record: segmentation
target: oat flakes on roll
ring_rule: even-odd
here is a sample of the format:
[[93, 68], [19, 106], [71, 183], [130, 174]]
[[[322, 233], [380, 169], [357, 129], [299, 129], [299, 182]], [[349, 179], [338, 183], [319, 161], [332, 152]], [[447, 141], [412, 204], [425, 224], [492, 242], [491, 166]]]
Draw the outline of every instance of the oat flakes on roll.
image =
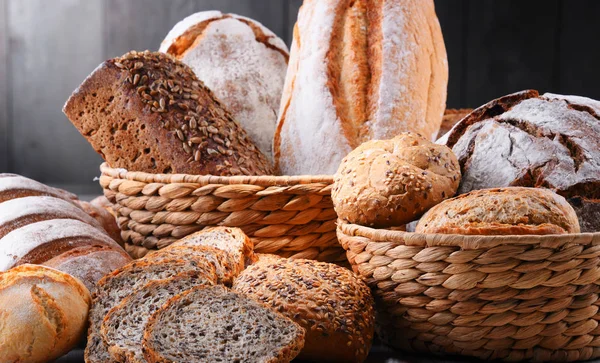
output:
[[445, 146], [435, 144], [414, 133], [403, 133], [390, 140], [380, 140], [366, 142], [350, 153], [342, 162], [334, 178], [334, 186], [332, 196], [335, 210], [340, 218], [350, 223], [381, 228], [399, 226], [415, 220], [431, 207], [446, 199], [455, 195], [461, 178], [459, 165], [456, 157], [450, 149]]

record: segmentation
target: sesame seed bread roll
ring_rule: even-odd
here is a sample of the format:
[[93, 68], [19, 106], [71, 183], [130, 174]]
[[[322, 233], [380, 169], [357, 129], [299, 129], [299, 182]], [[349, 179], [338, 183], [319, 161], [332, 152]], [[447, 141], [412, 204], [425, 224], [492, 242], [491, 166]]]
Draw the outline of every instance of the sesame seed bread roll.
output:
[[374, 331], [374, 312], [372, 295], [366, 284], [351, 271], [337, 265], [310, 260], [279, 258], [261, 255], [255, 263], [242, 272], [234, 282], [233, 289], [263, 303], [300, 324], [306, 330], [306, 342], [298, 358], [302, 360], [336, 362], [361, 362], [365, 360], [370, 350]]
[[415, 134], [403, 133], [390, 140], [379, 140], [366, 142], [350, 153], [342, 162], [334, 178], [334, 185], [332, 191], [332, 198], [335, 210], [340, 218], [347, 222], [380, 228], [402, 226], [416, 219], [433, 206], [446, 199], [455, 195], [461, 179], [460, 168], [456, 157], [448, 147], [435, 144]]
[[274, 155], [276, 167], [283, 175], [314, 174], [334, 174], [344, 156], [363, 142], [374, 139], [387, 139], [405, 131], [415, 132], [433, 141], [437, 135], [445, 107], [448, 76], [447, 56], [440, 26], [435, 11], [433, 0], [305, 0], [300, 10], [295, 28], [288, 69], [279, 111], [279, 119], [274, 140]]
[[580, 227], [576, 212], [565, 198], [548, 189], [519, 187], [500, 188], [477, 190], [446, 200], [432, 208], [420, 219], [416, 227], [416, 232], [423, 233], [461, 234], [466, 235], [535, 235], [579, 233]]
[[267, 157], [271, 158], [273, 137], [277, 121], [277, 114], [289, 58], [288, 49], [284, 42], [271, 31], [257, 21], [234, 14], [224, 14], [218, 11], [205, 11], [190, 15], [175, 25], [161, 44], [159, 51], [170, 54], [190, 66], [201, 81], [210, 89], [248, 133], [250, 138]]
[[253, 175], [272, 174], [272, 168], [269, 162], [249, 139], [247, 134], [187, 65], [164, 53], [131, 51], [123, 56], [105, 61], [76, 89], [65, 105], [63, 111], [80, 132], [112, 167], [152, 173], [177, 173], [226, 176], [231, 175]]

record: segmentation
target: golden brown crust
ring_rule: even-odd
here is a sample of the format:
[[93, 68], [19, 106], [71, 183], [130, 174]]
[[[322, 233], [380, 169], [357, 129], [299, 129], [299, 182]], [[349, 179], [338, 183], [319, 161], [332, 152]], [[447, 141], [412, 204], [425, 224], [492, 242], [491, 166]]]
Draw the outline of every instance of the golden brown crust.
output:
[[508, 187], [473, 191], [445, 201], [432, 208], [421, 218], [416, 228], [416, 233], [432, 233], [478, 235], [533, 235], [579, 233], [580, 229], [576, 213], [563, 197], [547, 189], [515, 187]]
[[258, 261], [244, 271], [234, 282], [233, 289], [239, 291], [272, 308], [300, 324], [306, 331], [306, 339], [304, 347], [298, 358], [314, 361], [362, 362], [368, 354], [373, 336], [374, 324], [373, 298], [367, 285], [350, 271], [337, 265], [309, 260], [276, 258], [271, 255], [259, 255]]
[[415, 220], [425, 211], [441, 201], [454, 195], [460, 182], [460, 171], [457, 159], [449, 148], [435, 144], [415, 134], [403, 133], [393, 139], [372, 141], [363, 144], [349, 154], [343, 161], [334, 177], [334, 185], [332, 194], [335, 210], [340, 218], [349, 222], [367, 226], [382, 227], [400, 226]]
[[[98, 221], [110, 237], [114, 240], [120, 245], [123, 246], [123, 241], [121, 237], [121, 231], [118, 225], [115, 217], [109, 212], [108, 207], [100, 207], [92, 203], [93, 202], [78, 201], [78, 203], [85, 212], [93, 218]], [[97, 204], [102, 201], [96, 201]]]
[[190, 68], [172, 57], [161, 53], [134, 51], [102, 63], [71, 96], [64, 107], [64, 113], [111, 166], [136, 171], [160, 173], [176, 173], [226, 175], [251, 175], [272, 174], [272, 168], [262, 153], [250, 142], [246, 133], [232, 118], [210, 91], [197, 78]]

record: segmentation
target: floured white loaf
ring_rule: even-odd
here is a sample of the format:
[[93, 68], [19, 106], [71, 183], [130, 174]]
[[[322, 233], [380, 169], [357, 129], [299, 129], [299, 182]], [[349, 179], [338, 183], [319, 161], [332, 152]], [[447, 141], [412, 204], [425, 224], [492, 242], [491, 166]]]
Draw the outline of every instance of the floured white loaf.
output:
[[279, 118], [274, 140], [274, 160], [281, 174], [334, 174], [344, 156], [363, 142], [373, 139], [389, 139], [404, 131], [410, 131], [432, 140], [437, 136], [445, 107], [448, 76], [447, 56], [441, 31], [432, 0], [305, 0], [300, 10], [295, 28], [288, 70], [279, 112]]
[[224, 14], [218, 11], [206, 11], [191, 15], [176, 24], [161, 44], [160, 51], [170, 54], [190, 66], [199, 79], [212, 91], [248, 133], [250, 138], [267, 157], [272, 158], [272, 140], [277, 121], [277, 111], [282, 92], [289, 57], [287, 45], [271, 31], [255, 20], [233, 14]]

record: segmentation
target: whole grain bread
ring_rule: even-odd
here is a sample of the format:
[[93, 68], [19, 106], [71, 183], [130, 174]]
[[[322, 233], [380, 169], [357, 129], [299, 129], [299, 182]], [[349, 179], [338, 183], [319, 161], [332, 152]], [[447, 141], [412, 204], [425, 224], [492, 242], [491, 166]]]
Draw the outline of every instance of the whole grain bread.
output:
[[224, 362], [288, 362], [295, 358], [304, 345], [305, 332], [298, 324], [274, 311], [240, 294], [233, 292], [222, 286], [202, 287], [193, 288], [174, 297], [153, 314], [148, 323], [144, 332], [143, 345], [144, 356], [150, 363], [219, 361]]
[[177, 173], [223, 175], [251, 175], [272, 174], [272, 168], [265, 156], [250, 142], [246, 133], [223, 107], [208, 88], [203, 85], [188, 66], [166, 54], [146, 51], [138, 52], [132, 51], [123, 56], [105, 61], [76, 89], [65, 105], [63, 111], [80, 132], [112, 167], [154, 173]]
[[600, 102], [585, 97], [548, 94], [540, 95], [536, 90], [527, 90], [502, 97], [483, 105], [461, 120], [451, 131], [438, 141], [452, 148], [458, 158], [462, 172], [462, 180], [458, 193], [479, 189], [515, 186], [549, 188], [566, 198], [575, 209], [583, 232], [600, 231]]
[[274, 258], [269, 255], [261, 255], [256, 263], [246, 269], [234, 282], [233, 289], [270, 307], [297, 322], [306, 332], [306, 342], [298, 358], [309, 361], [346, 362], [361, 362], [365, 360], [370, 349], [374, 331], [374, 304], [370, 289], [358, 276], [348, 269], [329, 263], [298, 259]]
[[150, 281], [166, 279], [187, 271], [196, 271], [208, 280], [216, 282], [216, 275], [214, 266], [207, 262], [202, 263], [197, 260], [186, 260], [169, 257], [154, 261], [135, 261], [117, 270], [106, 276], [100, 281], [94, 294], [89, 316], [88, 342], [85, 351], [85, 363], [101, 363], [114, 362], [109, 353], [108, 348], [102, 338], [100, 328], [107, 313], [121, 302], [127, 296]]
[[109, 352], [112, 358], [119, 362], [136, 363], [146, 363], [142, 350], [142, 340], [145, 327], [151, 315], [172, 297], [195, 286], [204, 285], [212, 285], [216, 282], [195, 271], [187, 271], [167, 279], [151, 281], [122, 300], [120, 304], [111, 309], [105, 317], [102, 324], [101, 331], [102, 336], [108, 347]]
[[529, 234], [534, 235], [576, 233], [580, 233], [580, 228], [575, 211], [563, 197], [547, 189], [538, 188], [509, 187], [473, 191], [442, 202], [429, 210], [419, 221], [416, 227], [416, 233], [431, 233], [477, 235], [516, 235]]

